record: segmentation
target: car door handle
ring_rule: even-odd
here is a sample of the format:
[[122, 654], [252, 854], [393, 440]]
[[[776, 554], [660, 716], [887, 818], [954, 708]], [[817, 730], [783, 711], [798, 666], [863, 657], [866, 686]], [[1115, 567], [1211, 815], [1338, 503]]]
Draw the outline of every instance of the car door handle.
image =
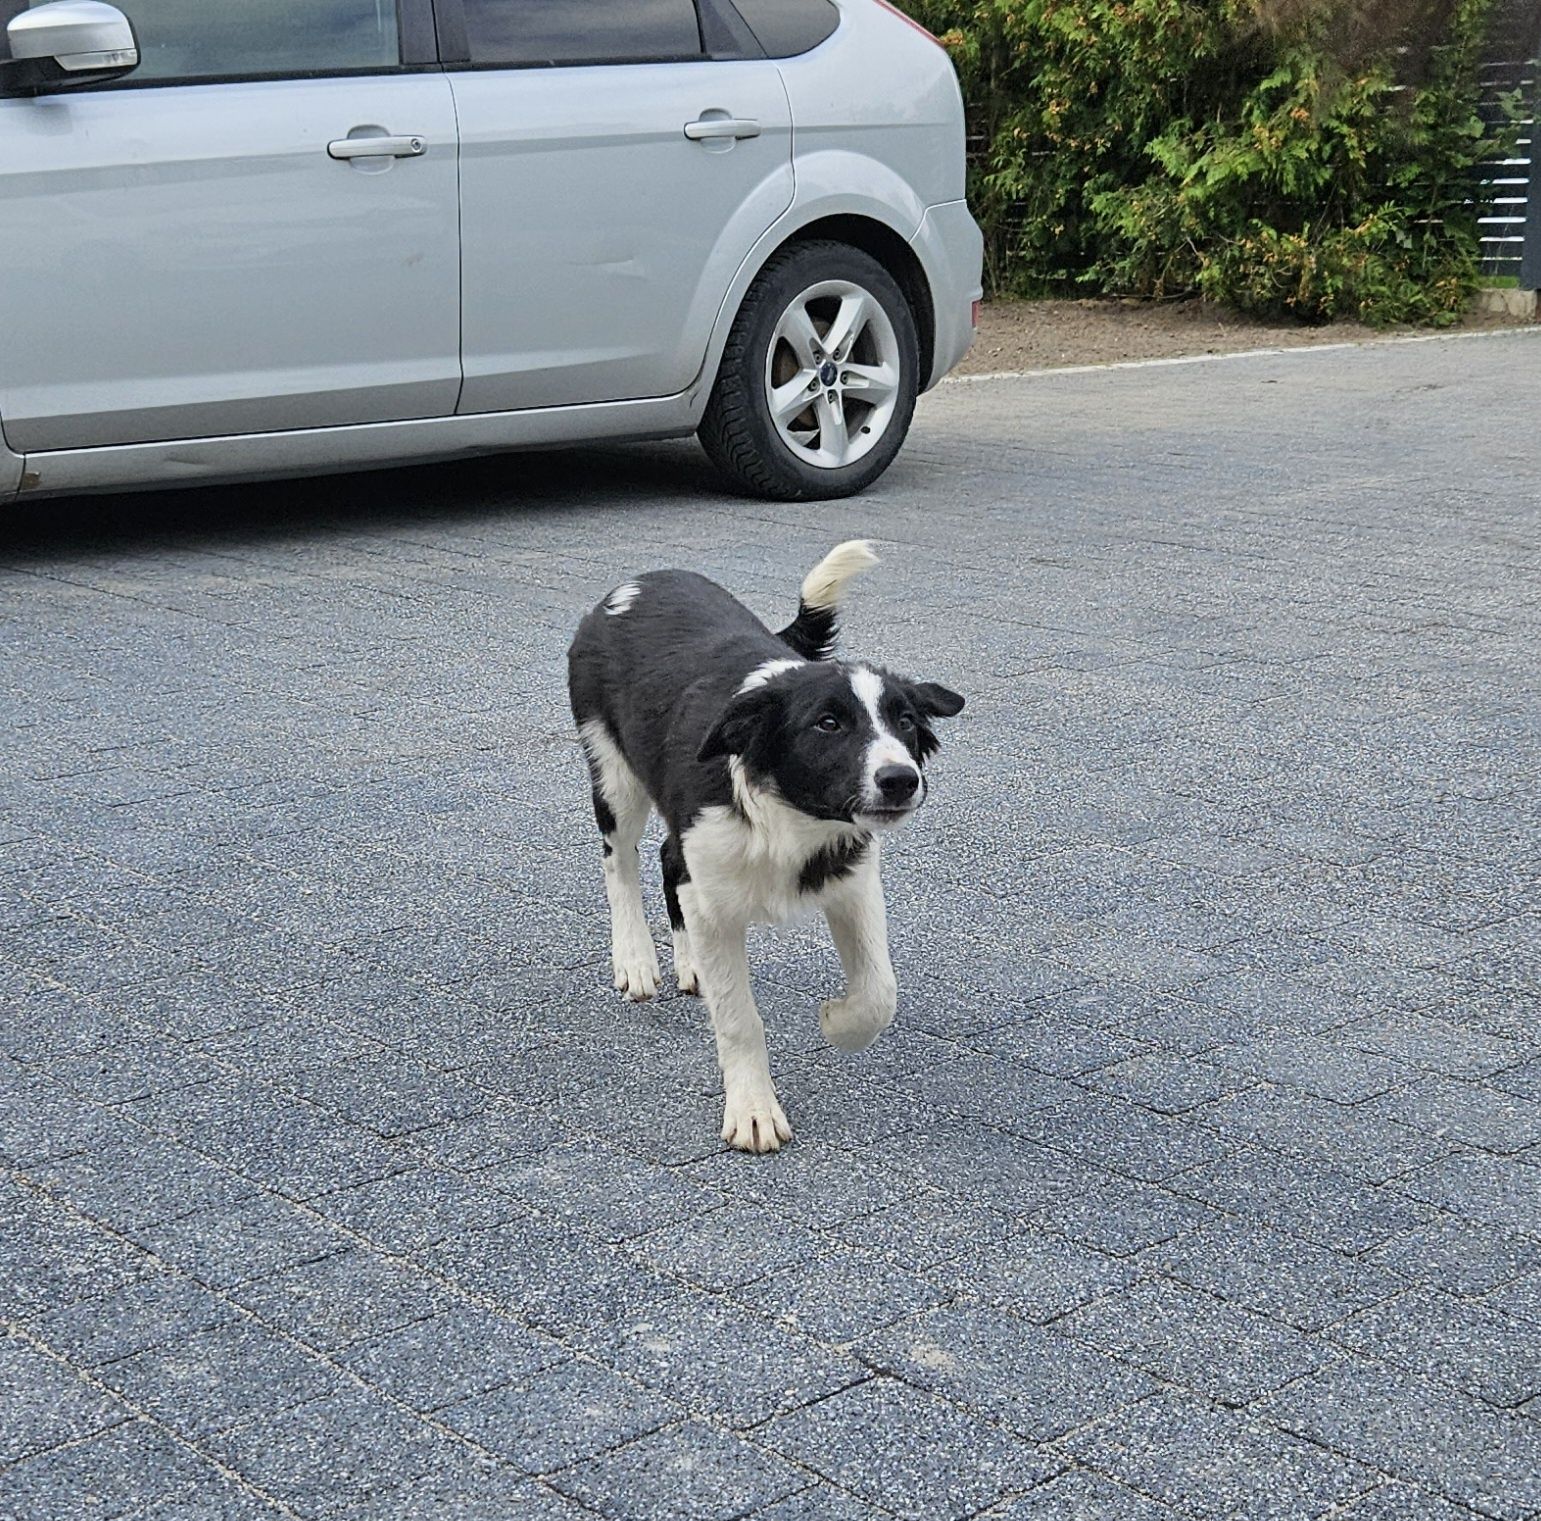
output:
[[427, 144], [423, 137], [415, 135], [389, 136], [387, 135], [350, 137], [330, 142], [327, 149], [329, 156], [340, 161], [373, 156], [407, 157], [422, 156], [426, 151]]
[[684, 124], [684, 133], [687, 138], [694, 141], [725, 139], [745, 139], [757, 137], [762, 133], [758, 120], [724, 117], [703, 117]]

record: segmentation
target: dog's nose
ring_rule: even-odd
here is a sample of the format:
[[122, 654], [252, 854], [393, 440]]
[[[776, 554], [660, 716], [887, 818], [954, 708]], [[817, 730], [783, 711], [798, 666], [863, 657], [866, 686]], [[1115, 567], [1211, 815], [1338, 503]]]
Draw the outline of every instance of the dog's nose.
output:
[[913, 767], [898, 765], [887, 765], [879, 768], [875, 774], [875, 783], [885, 802], [899, 804], [908, 801], [915, 793], [919, 784], [919, 774]]

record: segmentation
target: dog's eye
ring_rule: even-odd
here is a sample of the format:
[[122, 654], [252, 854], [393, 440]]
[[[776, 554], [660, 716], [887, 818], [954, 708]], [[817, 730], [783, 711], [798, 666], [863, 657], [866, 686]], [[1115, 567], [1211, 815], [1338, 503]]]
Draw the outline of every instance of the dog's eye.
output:
[[912, 716], [907, 713], [901, 713], [898, 717], [897, 722], [900, 729], [907, 732], [912, 731], [915, 726], [915, 722]]
[[819, 730], [830, 733], [840, 732], [841, 726], [840, 720], [834, 714], [825, 714], [818, 719], [816, 725]]

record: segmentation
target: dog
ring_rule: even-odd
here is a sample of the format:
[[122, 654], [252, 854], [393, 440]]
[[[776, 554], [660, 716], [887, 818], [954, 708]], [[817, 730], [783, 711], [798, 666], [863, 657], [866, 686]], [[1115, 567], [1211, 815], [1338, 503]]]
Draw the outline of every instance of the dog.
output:
[[569, 689], [574, 720], [587, 758], [610, 912], [613, 980], [625, 1000], [647, 1000], [659, 990], [660, 970], [641, 897], [638, 845], [655, 807], [668, 828], [660, 856], [680, 992], [705, 994], [725, 1086], [722, 1137], [732, 1148], [759, 1153], [777, 1151], [792, 1135], [772, 1082], [762, 1022], [751, 992], [745, 933], [750, 923], [780, 923], [814, 908], [826, 914], [845, 974], [845, 992], [819, 1006], [820, 1030], [838, 1048], [864, 1050], [892, 1022], [897, 1000], [879, 872], [882, 839], [911, 818], [928, 793], [924, 766], [939, 746], [932, 722], [959, 713], [965, 699], [948, 688], [835, 657], [838, 605], [850, 578], [878, 561], [868, 541], [837, 545], [803, 580], [796, 618], [774, 634], [724, 588], [694, 572], [662, 569], [617, 585], [582, 621], [569, 650]]

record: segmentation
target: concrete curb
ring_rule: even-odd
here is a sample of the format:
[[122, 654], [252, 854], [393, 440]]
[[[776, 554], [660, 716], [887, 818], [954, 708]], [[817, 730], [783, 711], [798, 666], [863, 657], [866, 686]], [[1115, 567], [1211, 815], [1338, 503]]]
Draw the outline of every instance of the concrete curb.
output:
[[[1093, 373], [1104, 371], [1178, 366], [1269, 357], [1296, 357], [1372, 347], [1413, 344], [1442, 343], [1535, 335], [1541, 332], [1540, 326], [1530, 329], [1519, 327], [1467, 332], [1402, 335], [1296, 347], [1266, 347], [1220, 353], [1210, 353], [1017, 370], [948, 376], [939, 384], [950, 385]], [[1535, 293], [1495, 292], [1514, 295]]]

